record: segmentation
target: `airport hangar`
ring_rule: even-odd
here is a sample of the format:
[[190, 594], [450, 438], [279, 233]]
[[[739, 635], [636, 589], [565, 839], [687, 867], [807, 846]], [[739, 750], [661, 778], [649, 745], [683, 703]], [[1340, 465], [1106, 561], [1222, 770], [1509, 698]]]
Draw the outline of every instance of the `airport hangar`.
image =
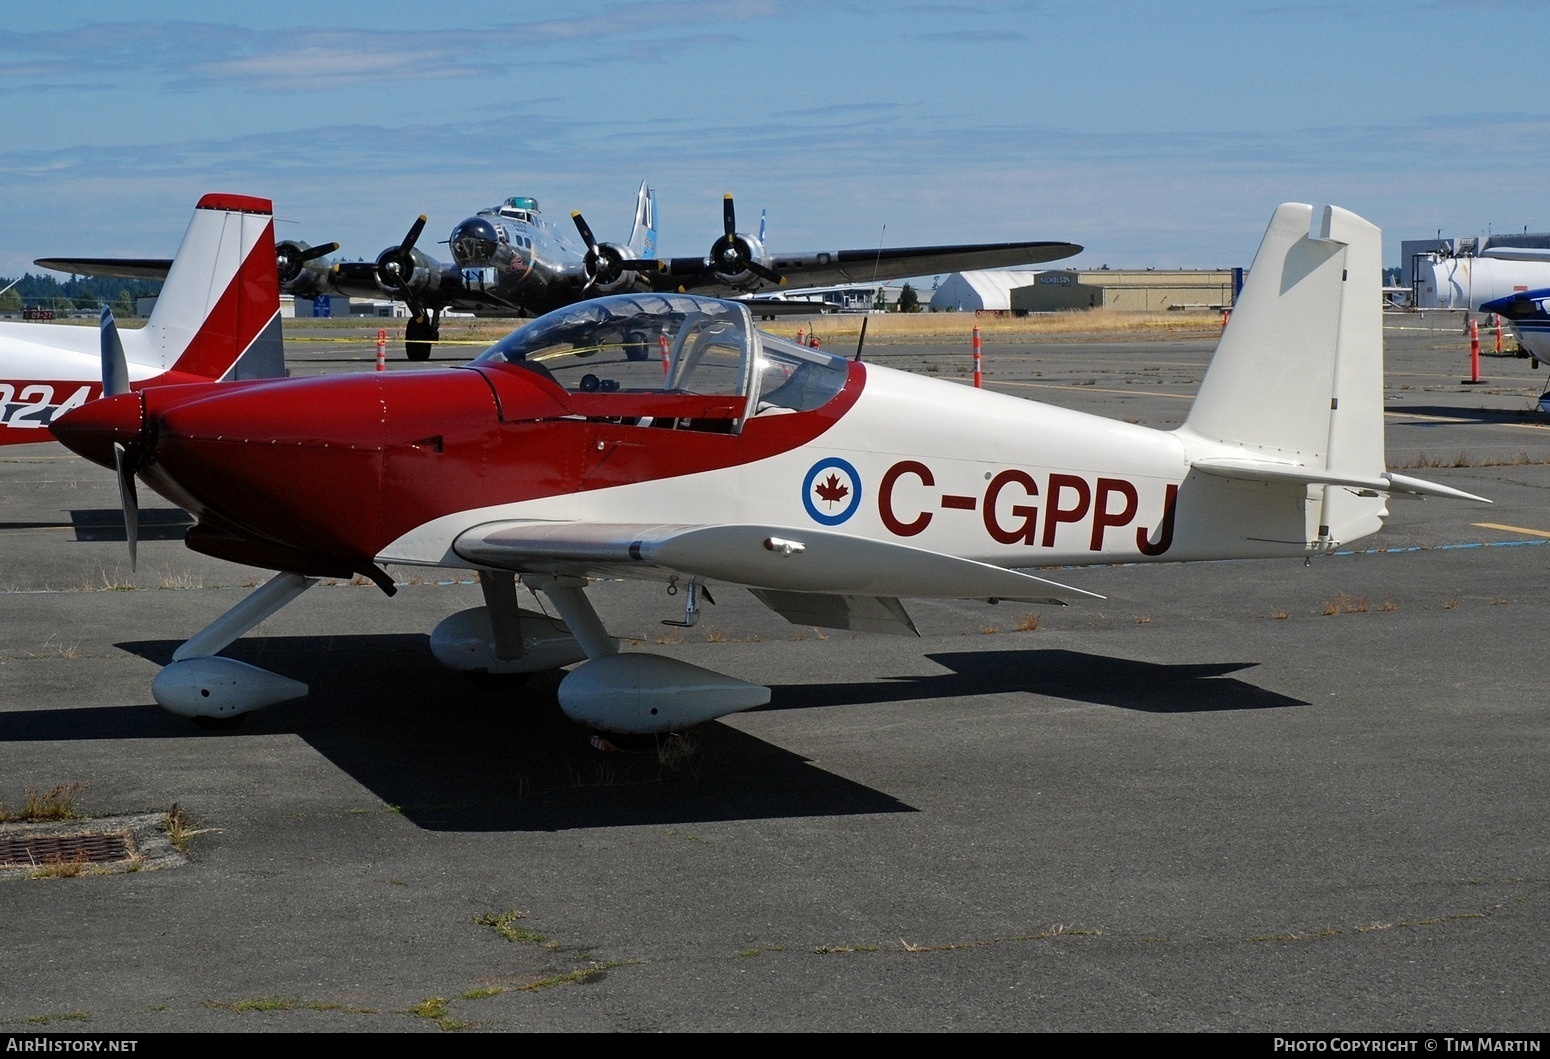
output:
[[1230, 308], [1242, 283], [1243, 269], [1237, 269], [984, 271], [955, 273], [945, 278], [931, 295], [931, 311], [993, 311], [1020, 314], [1096, 308], [1118, 311], [1155, 312]]

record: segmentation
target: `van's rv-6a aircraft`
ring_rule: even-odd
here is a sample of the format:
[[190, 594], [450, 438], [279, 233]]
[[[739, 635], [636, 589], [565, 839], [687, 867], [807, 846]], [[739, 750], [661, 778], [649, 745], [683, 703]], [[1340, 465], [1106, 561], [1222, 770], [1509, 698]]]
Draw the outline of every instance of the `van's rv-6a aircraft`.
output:
[[[580, 247], [544, 219], [535, 198], [516, 195], [455, 225], [448, 240], [452, 264], [436, 261], [416, 246], [428, 219], [421, 214], [399, 244], [384, 249], [373, 262], [338, 263], [324, 269], [310, 263], [337, 250], [337, 242], [311, 247], [286, 240], [277, 246], [281, 289], [300, 298], [332, 294], [366, 298], [386, 296], [405, 302], [411, 314], [405, 328], [405, 352], [410, 361], [426, 361], [439, 337], [440, 316], [448, 309], [498, 316], [537, 316], [583, 299], [628, 292], [701, 292], [720, 295], [750, 295], [794, 281], [803, 287], [869, 281], [963, 270], [1035, 264], [1071, 256], [1083, 250], [1078, 244], [1042, 241], [776, 254], [765, 249], [763, 220], [757, 234], [737, 232], [732, 195], [723, 198], [723, 231], [705, 257], [656, 258], [656, 205], [653, 191], [643, 181], [637, 193], [632, 229], [624, 244], [600, 243], [578, 210], [571, 215], [581, 240]], [[37, 260], [39, 267], [74, 273], [156, 278], [167, 263], [144, 259], [54, 258]], [[776, 302], [768, 312], [788, 310], [787, 302]]]
[[[367, 576], [392, 593], [384, 563], [477, 570], [487, 604], [446, 618], [431, 634], [432, 652], [452, 669], [516, 674], [580, 663], [559, 684], [560, 705], [576, 721], [611, 733], [661, 733], [768, 702], [770, 690], [672, 658], [620, 650], [586, 597], [591, 576], [653, 578], [681, 590], [683, 624], [693, 624], [707, 587], [741, 586], [797, 624], [913, 634], [901, 597], [983, 598], [1056, 604], [1094, 594], [1024, 571], [1037, 566], [1314, 556], [1380, 529], [1391, 493], [1484, 499], [1385, 470], [1379, 230], [1340, 208], [1278, 207], [1185, 425], [1165, 432], [834, 357], [755, 330], [747, 305], [676, 294], [630, 294], [580, 303], [522, 327], [462, 368], [138, 391], [76, 408], [55, 427], [62, 442], [92, 460], [138, 478], [197, 517], [186, 543], [203, 553], [280, 572], [178, 649], [152, 685], [159, 704], [193, 718], [225, 718], [306, 693], [305, 685], [217, 654], [322, 577]], [[515, 578], [550, 602], [565, 624], [518, 605]], [[630, 357], [640, 345], [665, 352], [666, 368]]]
[[118, 331], [106, 309], [101, 330], [61, 324], [0, 322], [0, 445], [50, 441], [50, 426], [57, 417], [102, 395], [104, 343], [117, 343], [122, 347], [123, 385], [135, 389], [156, 384], [279, 377], [285, 374], [279, 314], [279, 290], [275, 274], [272, 209], [268, 200], [234, 195], [207, 195], [200, 200], [175, 258], [167, 263], [165, 284], [149, 319], [143, 328]]

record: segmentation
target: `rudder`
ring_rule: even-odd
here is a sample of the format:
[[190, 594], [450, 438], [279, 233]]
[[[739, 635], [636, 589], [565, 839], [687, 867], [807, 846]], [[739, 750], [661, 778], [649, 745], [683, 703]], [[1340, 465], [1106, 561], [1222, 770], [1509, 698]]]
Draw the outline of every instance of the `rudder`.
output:
[[[1244, 288], [1182, 431], [1254, 459], [1272, 461], [1352, 480], [1378, 480], [1385, 474], [1382, 399], [1381, 234], [1378, 228], [1345, 209], [1290, 203], [1278, 206], [1246, 278]], [[1372, 491], [1325, 484], [1318, 522], [1318, 538], [1347, 541], [1377, 530], [1386, 511], [1383, 497]]]
[[140, 329], [132, 358], [159, 371], [171, 370], [194, 379], [269, 378], [285, 375], [279, 315], [279, 287], [276, 267], [272, 203], [266, 199], [240, 195], [208, 194], [200, 199], [145, 329]]

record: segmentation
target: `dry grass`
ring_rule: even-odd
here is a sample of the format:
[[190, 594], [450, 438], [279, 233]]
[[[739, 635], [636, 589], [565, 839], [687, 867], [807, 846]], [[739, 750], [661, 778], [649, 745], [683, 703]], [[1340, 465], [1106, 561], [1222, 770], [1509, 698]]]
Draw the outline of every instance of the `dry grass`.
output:
[[59, 784], [41, 794], [37, 788], [25, 788], [24, 801], [21, 811], [11, 812], [0, 802], [0, 821], [40, 822], [70, 820], [82, 818], [84, 814], [76, 808], [75, 803], [82, 793], [89, 787], [88, 783], [79, 782], [70, 784]]
[[1403, 462], [1388, 463], [1388, 470], [1522, 466], [1550, 464], [1550, 458], [1532, 455], [1521, 449], [1514, 453], [1505, 455], [1493, 454], [1477, 456], [1461, 451], [1449, 456], [1442, 456], [1425, 453], [1420, 453]]
[[81, 853], [73, 858], [66, 859], [61, 856], [56, 856], [35, 867], [27, 873], [29, 879], [65, 878], [75, 878], [87, 873], [90, 863], [86, 853]]
[[1038, 613], [1031, 612], [1018, 619], [1014, 626], [1015, 631], [1022, 632], [1038, 631], [1040, 618]]
[[182, 814], [175, 802], [163, 819], [162, 828], [167, 835], [169, 841], [178, 852], [187, 854], [192, 837], [202, 834], [209, 833], [215, 829], [197, 827], [194, 822]]
[[701, 765], [701, 748], [699, 743], [691, 734], [675, 733], [657, 743], [657, 757], [659, 765], [667, 772], [676, 773], [688, 771], [696, 775]]
[[[1100, 309], [1037, 314], [1024, 317], [946, 313], [904, 313], [787, 316], [775, 321], [759, 321], [760, 329], [784, 337], [793, 337], [799, 328], [808, 336], [816, 330], [822, 344], [845, 343], [853, 347], [863, 320], [867, 321], [867, 342], [963, 336], [966, 342], [973, 327], [979, 326], [983, 338], [1026, 336], [1056, 336], [1090, 334], [1163, 335], [1180, 332], [1202, 332], [1217, 335], [1221, 330], [1221, 315], [1215, 312], [1128, 312]], [[510, 333], [521, 321], [484, 320], [442, 321], [440, 345], [486, 345]], [[387, 324], [390, 344], [402, 343], [402, 325]], [[929, 291], [921, 291], [923, 298], [929, 298]], [[308, 320], [309, 328], [319, 323]], [[339, 341], [359, 341], [353, 337]]]
[[1352, 597], [1343, 593], [1333, 599], [1326, 602], [1323, 611], [1324, 615], [1331, 616], [1339, 614], [1360, 613], [1366, 613], [1370, 609], [1367, 597]]

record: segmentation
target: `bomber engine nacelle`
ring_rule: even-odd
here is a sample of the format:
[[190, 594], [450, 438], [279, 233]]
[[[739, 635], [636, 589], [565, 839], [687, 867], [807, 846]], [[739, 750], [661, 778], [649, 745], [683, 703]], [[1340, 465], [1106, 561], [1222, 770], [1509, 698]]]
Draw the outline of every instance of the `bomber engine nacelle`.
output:
[[375, 269], [378, 286], [388, 295], [413, 304], [419, 297], [436, 291], [441, 285], [442, 273], [433, 260], [416, 248], [395, 247], [386, 248], [377, 258]]
[[612, 243], [602, 243], [589, 250], [585, 263], [588, 273], [588, 283], [591, 289], [601, 294], [623, 293], [635, 289], [649, 289], [649, 284], [643, 279], [640, 268], [625, 268], [625, 262], [631, 260], [628, 249]]
[[305, 298], [315, 296], [324, 286], [325, 271], [309, 266], [312, 261], [322, 258], [339, 249], [340, 243], [334, 242], [311, 247], [287, 239], [276, 245], [277, 270], [280, 287], [286, 293]]
[[761, 237], [735, 231], [735, 211], [732, 194], [724, 197], [723, 220], [723, 234], [712, 246], [706, 264], [720, 282], [746, 292], [757, 291], [767, 284], [779, 286], [785, 283], [784, 277], [770, 267], [770, 256], [765, 248]]
[[713, 246], [709, 256], [715, 276], [721, 282], [744, 291], [756, 291], [770, 282], [765, 276], [752, 270], [755, 264], [768, 268], [770, 257], [760, 241], [755, 236], [744, 233], [736, 233], [719, 238]]

